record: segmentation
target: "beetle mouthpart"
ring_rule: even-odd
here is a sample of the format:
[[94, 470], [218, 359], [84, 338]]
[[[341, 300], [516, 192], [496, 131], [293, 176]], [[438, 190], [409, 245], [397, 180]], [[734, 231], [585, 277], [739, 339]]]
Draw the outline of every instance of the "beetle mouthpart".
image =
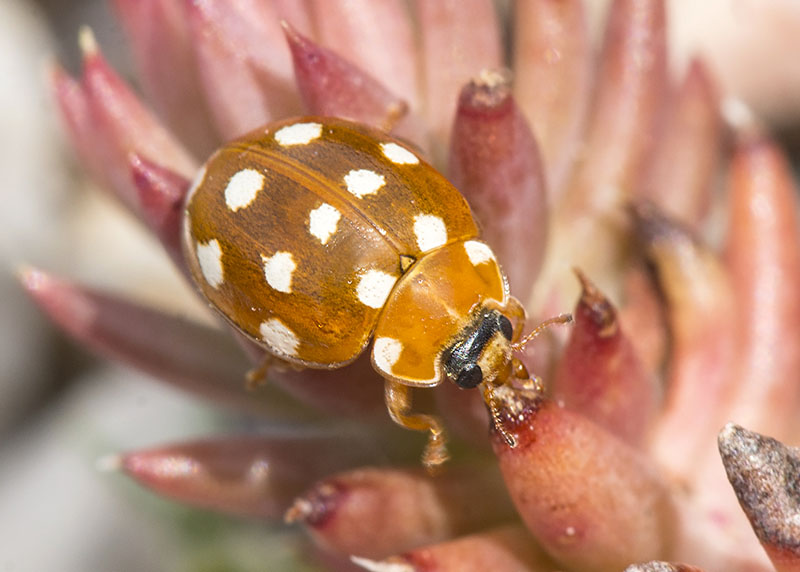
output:
[[533, 374], [522, 384], [522, 389], [535, 392], [538, 394], [544, 394], [544, 386], [541, 378], [537, 375]]

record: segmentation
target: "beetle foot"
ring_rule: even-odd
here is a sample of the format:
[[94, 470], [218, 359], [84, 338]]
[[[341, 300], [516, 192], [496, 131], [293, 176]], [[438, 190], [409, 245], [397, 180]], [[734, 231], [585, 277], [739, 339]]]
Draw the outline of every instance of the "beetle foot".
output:
[[449, 458], [449, 454], [446, 447], [446, 439], [443, 431], [432, 431], [427, 444], [422, 455], [422, 462], [427, 471], [432, 474], [437, 473], [440, 468]]

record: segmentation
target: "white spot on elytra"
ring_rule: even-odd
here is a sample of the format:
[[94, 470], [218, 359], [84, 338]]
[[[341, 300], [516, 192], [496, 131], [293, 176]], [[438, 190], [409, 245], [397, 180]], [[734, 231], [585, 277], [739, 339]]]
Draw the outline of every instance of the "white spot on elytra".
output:
[[281, 146], [304, 145], [320, 137], [322, 132], [322, 124], [311, 122], [309, 123], [299, 123], [283, 127], [273, 134], [275, 139]]
[[371, 308], [382, 308], [392, 288], [397, 280], [397, 277], [379, 270], [372, 269], [365, 272], [362, 276], [356, 290], [358, 298], [362, 303]]
[[417, 244], [421, 251], [425, 252], [446, 244], [447, 240], [447, 230], [443, 221], [440, 217], [432, 215], [421, 214], [414, 217], [414, 232], [417, 240]]
[[394, 338], [385, 337], [375, 338], [373, 349], [373, 361], [378, 368], [391, 374], [392, 368], [399, 358], [403, 348], [402, 343]]
[[204, 244], [198, 242], [196, 245], [196, 254], [203, 276], [208, 284], [214, 288], [218, 288], [222, 283], [224, 278], [222, 262], [222, 253], [220, 245], [216, 239], [213, 239]]
[[351, 170], [344, 178], [345, 183], [348, 191], [357, 197], [362, 198], [367, 195], [373, 194], [386, 184], [384, 176], [367, 169], [360, 169], [358, 170]]
[[261, 323], [260, 328], [260, 333], [264, 341], [272, 348], [278, 352], [290, 356], [296, 356], [299, 340], [296, 334], [277, 318], [273, 318]]
[[264, 175], [253, 169], [243, 169], [234, 174], [229, 180], [224, 192], [226, 203], [230, 210], [235, 211], [248, 206], [252, 203], [259, 191], [263, 188], [265, 180]]
[[382, 143], [380, 146], [385, 156], [392, 162], [396, 164], [419, 164], [419, 158], [407, 149], [395, 143], [390, 142], [388, 143]]
[[482, 242], [476, 241], [466, 241], [464, 244], [464, 248], [471, 263], [476, 266], [494, 259], [494, 255], [489, 246]]
[[273, 289], [286, 293], [291, 293], [291, 285], [293, 273], [297, 266], [291, 253], [283, 251], [278, 251], [271, 257], [262, 256], [266, 281]]
[[322, 205], [312, 210], [309, 214], [309, 232], [315, 237], [324, 245], [336, 231], [338, 223], [341, 217], [341, 213], [336, 208], [329, 204], [323, 203]]

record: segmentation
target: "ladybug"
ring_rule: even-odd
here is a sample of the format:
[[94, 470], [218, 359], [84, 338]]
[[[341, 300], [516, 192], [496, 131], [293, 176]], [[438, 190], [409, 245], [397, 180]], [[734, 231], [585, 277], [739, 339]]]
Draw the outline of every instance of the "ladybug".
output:
[[430, 432], [422, 463], [431, 468], [447, 459], [443, 426], [436, 417], [411, 412], [411, 388], [436, 386], [446, 379], [465, 389], [481, 387], [496, 427], [513, 447], [513, 438], [501, 428], [494, 399], [495, 387], [531, 377], [512, 353], [518, 348], [526, 315], [521, 304], [510, 295], [507, 281], [491, 248], [479, 238], [479, 230], [466, 201], [456, 188], [405, 144], [378, 130], [340, 119], [309, 117], [273, 123], [233, 141], [214, 153], [201, 170], [187, 194], [184, 223], [184, 247], [190, 271], [201, 293], [226, 320], [279, 359], [302, 367], [332, 369], [356, 360], [372, 339], [371, 365], [385, 380], [386, 405], [393, 420], [405, 428]]

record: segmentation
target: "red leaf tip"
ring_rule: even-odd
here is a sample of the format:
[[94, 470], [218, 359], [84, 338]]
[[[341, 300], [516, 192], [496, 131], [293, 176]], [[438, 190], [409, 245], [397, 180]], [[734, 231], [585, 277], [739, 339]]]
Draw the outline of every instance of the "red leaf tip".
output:
[[588, 318], [596, 325], [598, 338], [608, 338], [612, 336], [617, 332], [619, 325], [617, 318], [617, 313], [614, 307], [611, 303], [580, 269], [574, 268], [573, 270], [581, 284], [582, 292], [580, 300], [579, 310], [585, 310], [584, 315]]
[[324, 525], [333, 514], [336, 506], [343, 492], [336, 484], [326, 482], [316, 486], [302, 496], [297, 498], [284, 515], [284, 522], [289, 523], [299, 523], [318, 528]]
[[482, 111], [502, 109], [511, 101], [511, 72], [504, 68], [494, 68], [483, 70], [462, 88], [459, 102], [462, 112], [466, 109], [470, 109]]

